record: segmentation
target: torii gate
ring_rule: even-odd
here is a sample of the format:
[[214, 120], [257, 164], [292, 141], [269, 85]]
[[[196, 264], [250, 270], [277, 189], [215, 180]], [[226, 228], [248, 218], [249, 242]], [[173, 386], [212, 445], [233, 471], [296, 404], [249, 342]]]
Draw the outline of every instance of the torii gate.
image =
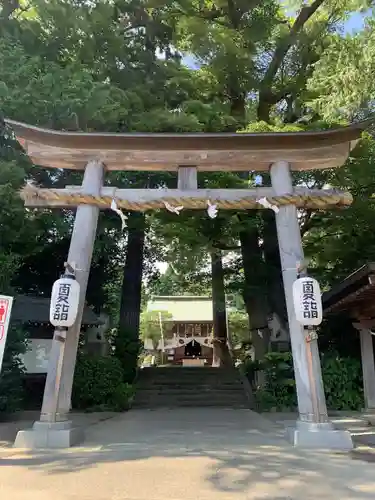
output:
[[[59, 355], [59, 340], [55, 335], [49, 365], [40, 421], [35, 422], [33, 429], [19, 432], [15, 442], [16, 446], [27, 448], [66, 447], [75, 444], [81, 437], [68, 418], [82, 314], [100, 207], [109, 209], [114, 195], [113, 187], [103, 187], [104, 171], [112, 170], [178, 171], [178, 188], [161, 190], [143, 189], [117, 189], [115, 193], [116, 202], [119, 208], [141, 211], [179, 205], [192, 209], [207, 208], [207, 200], [219, 208], [230, 209], [264, 208], [270, 205], [277, 206], [276, 222], [292, 349], [298, 402], [299, 419], [289, 435], [294, 444], [324, 448], [349, 449], [353, 446], [349, 432], [335, 430], [328, 418], [317, 341], [308, 337], [306, 330], [296, 321], [293, 304], [292, 286], [297, 277], [297, 263], [304, 261], [297, 212], [298, 207], [319, 209], [351, 205], [352, 197], [347, 192], [293, 188], [291, 170], [299, 171], [334, 168], [342, 165], [361, 134], [369, 125], [368, 121], [333, 130], [317, 132], [237, 134], [233, 133], [139, 134], [117, 134], [62, 132], [44, 129], [12, 121], [5, 120], [15, 133], [18, 140], [35, 164], [48, 167], [85, 170], [82, 186], [53, 189], [25, 188], [22, 194], [26, 207], [78, 207], [67, 261], [77, 264], [76, 278], [81, 287], [80, 312], [74, 325], [67, 330], [63, 356]], [[197, 189], [197, 170], [204, 171], [270, 171], [272, 187], [249, 189]]]

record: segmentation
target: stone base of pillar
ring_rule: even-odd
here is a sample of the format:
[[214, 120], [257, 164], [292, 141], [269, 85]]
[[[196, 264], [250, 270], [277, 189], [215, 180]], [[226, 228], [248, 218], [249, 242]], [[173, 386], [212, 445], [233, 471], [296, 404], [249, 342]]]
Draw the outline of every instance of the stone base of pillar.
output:
[[369, 425], [374, 426], [375, 426], [375, 408], [368, 408], [362, 410], [362, 416], [364, 420], [368, 422]]
[[31, 429], [22, 430], [18, 432], [14, 444], [14, 448], [33, 449], [60, 449], [72, 447], [82, 442], [84, 438], [84, 432], [82, 428], [73, 427], [71, 421], [51, 423], [36, 421]]
[[324, 450], [334, 450], [349, 451], [353, 449], [354, 447], [351, 435], [349, 431], [335, 429], [332, 423], [309, 423], [297, 421], [295, 427], [287, 429], [287, 438], [294, 446], [304, 448], [312, 448]]

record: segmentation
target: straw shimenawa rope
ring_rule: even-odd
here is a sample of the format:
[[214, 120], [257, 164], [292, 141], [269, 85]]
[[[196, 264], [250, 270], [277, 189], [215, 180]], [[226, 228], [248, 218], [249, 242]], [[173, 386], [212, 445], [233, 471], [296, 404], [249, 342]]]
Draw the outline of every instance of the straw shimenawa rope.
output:
[[[93, 205], [103, 209], [110, 207], [113, 198], [109, 196], [95, 196], [79, 193], [65, 193], [60, 190], [46, 189], [39, 188], [31, 185], [27, 185], [22, 189], [20, 194], [26, 205], [33, 206], [33, 202], [45, 202], [45, 205], [40, 204], [39, 206], [75, 206], [85, 204]], [[288, 205], [292, 204], [299, 208], [322, 209], [329, 207], [336, 207], [340, 208], [351, 205], [353, 199], [351, 194], [347, 192], [328, 191], [320, 194], [291, 194], [280, 196], [271, 196], [266, 199], [272, 204], [278, 206]], [[138, 202], [116, 199], [117, 206], [122, 209], [134, 211], [144, 211], [162, 208], [165, 208], [165, 202], [173, 206], [179, 205], [183, 205], [185, 209], [207, 209], [207, 197], [196, 197], [192, 198], [178, 197], [178, 198], [166, 196], [161, 198], [153, 200], [140, 200]], [[221, 209], [257, 209], [264, 208], [257, 202], [257, 198], [254, 194], [247, 196], [242, 196], [235, 200], [215, 199], [211, 197], [210, 202]]]

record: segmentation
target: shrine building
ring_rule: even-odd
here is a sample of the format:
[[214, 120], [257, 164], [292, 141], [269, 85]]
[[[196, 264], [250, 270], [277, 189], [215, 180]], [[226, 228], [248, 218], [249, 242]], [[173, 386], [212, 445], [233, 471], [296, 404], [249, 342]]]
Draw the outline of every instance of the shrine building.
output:
[[[49, 320], [50, 297], [16, 295], [14, 301], [11, 316], [11, 324], [15, 326], [19, 325], [27, 334], [27, 350], [20, 357], [25, 369], [23, 380], [25, 391], [25, 404], [27, 409], [40, 409], [42, 401], [52, 346], [54, 329]], [[80, 333], [85, 353], [102, 354], [107, 347], [104, 333], [106, 325], [104, 320], [93, 312], [89, 307], [85, 306], [84, 308]]]
[[[211, 366], [213, 357], [212, 337], [213, 325], [213, 317], [212, 298], [204, 296], [155, 296], [147, 303], [147, 311], [164, 312], [169, 314], [166, 319], [162, 318], [160, 326], [161, 330], [161, 339], [158, 344], [156, 350], [159, 352], [165, 352], [169, 363], [186, 366], [202, 366], [206, 365]], [[145, 349], [151, 351], [155, 349], [150, 339], [145, 341]]]

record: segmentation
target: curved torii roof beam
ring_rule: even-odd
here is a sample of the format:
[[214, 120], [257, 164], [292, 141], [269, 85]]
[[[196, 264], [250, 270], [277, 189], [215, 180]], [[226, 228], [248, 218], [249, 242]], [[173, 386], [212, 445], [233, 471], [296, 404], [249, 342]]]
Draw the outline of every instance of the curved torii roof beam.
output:
[[175, 171], [180, 166], [195, 166], [202, 171], [218, 171], [222, 170], [235, 171], [267, 171], [273, 162], [281, 160], [289, 161], [293, 170], [309, 170], [333, 168], [343, 164], [362, 133], [374, 120], [367, 120], [341, 128], [315, 132], [238, 133], [185, 133], [181, 134], [159, 133], [88, 133], [59, 131], [42, 128], [6, 119], [5, 121], [13, 130], [18, 140], [34, 163], [46, 167], [73, 169], [84, 169], [88, 161], [96, 159], [103, 162], [108, 170], [138, 170]]

